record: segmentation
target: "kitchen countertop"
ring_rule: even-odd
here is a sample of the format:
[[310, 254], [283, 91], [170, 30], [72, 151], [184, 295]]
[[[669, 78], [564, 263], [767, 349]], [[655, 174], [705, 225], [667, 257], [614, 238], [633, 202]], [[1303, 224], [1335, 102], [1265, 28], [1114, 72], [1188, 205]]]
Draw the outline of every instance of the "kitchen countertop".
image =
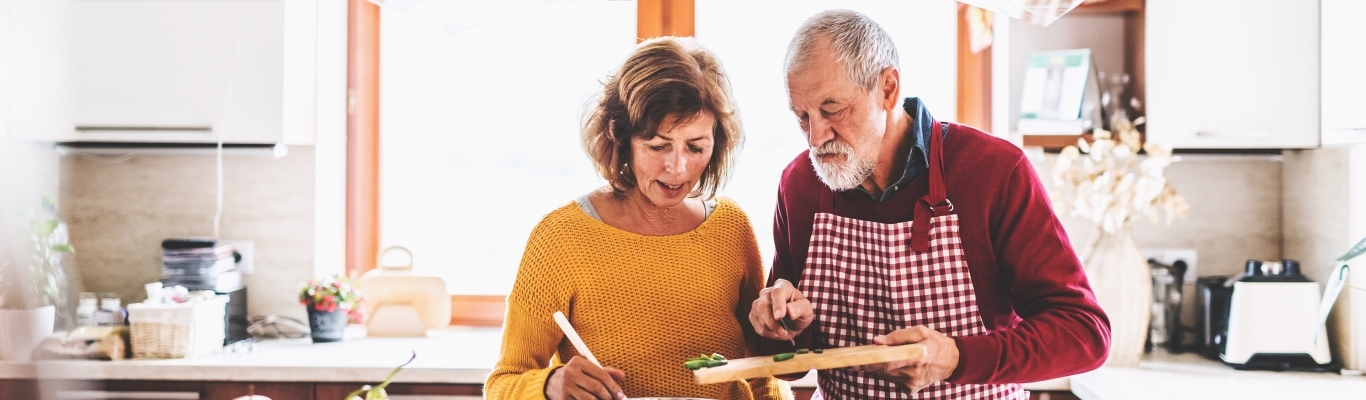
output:
[[[343, 342], [314, 344], [308, 339], [273, 339], [255, 343], [253, 352], [225, 353], [197, 358], [160, 360], [134, 359], [111, 361], [83, 360], [65, 360], [32, 362], [0, 361], [0, 379], [113, 380], [295, 382], [380, 382], [395, 367], [406, 361], [415, 350], [417, 358], [394, 379], [400, 383], [457, 384], [482, 384], [497, 361], [501, 339], [501, 328], [452, 327], [430, 331], [427, 337], [411, 338], [366, 338], [364, 327], [354, 326], [348, 329]], [[1066, 378], [1049, 382], [1025, 385], [1030, 390], [1066, 390]], [[789, 383], [794, 387], [816, 387], [816, 375], [813, 371], [803, 378]]]
[[[111, 361], [77, 360], [40, 361], [36, 362], [0, 361], [0, 379], [115, 380], [301, 382], [380, 382], [395, 367], [401, 364], [416, 351], [418, 357], [395, 378], [395, 382], [438, 384], [482, 384], [497, 360], [501, 339], [501, 328], [453, 327], [430, 331], [426, 338], [366, 338], [364, 328], [354, 326], [348, 329], [343, 342], [314, 344], [308, 339], [279, 339], [256, 342], [251, 352], [225, 353], [197, 358], [160, 360], [136, 359]], [[1029, 390], [1067, 390], [1065, 379], [1026, 385]], [[816, 387], [816, 375], [813, 371], [800, 380], [791, 382], [792, 387]]]
[[197, 358], [160, 360], [134, 359], [113, 361], [69, 360], [29, 362], [0, 361], [0, 379], [222, 381], [281, 382], [380, 382], [396, 367], [409, 359], [415, 351], [418, 357], [397, 376], [394, 381], [405, 383], [482, 384], [498, 358], [501, 329], [454, 327], [430, 331], [426, 338], [368, 338], [361, 327], [351, 327], [342, 342], [313, 344], [309, 339], [267, 340], [255, 343], [253, 352], [225, 353]]
[[1237, 371], [1218, 362], [1187, 353], [1178, 355], [1156, 354], [1147, 356], [1137, 368], [1103, 367], [1097, 370], [1070, 377], [1071, 391], [1083, 400], [1216, 399], [1366, 399], [1366, 376], [1346, 376], [1335, 373], [1317, 373], [1250, 371]]
[[[395, 367], [408, 359], [415, 350], [417, 358], [394, 379], [401, 383], [455, 384], [482, 384], [497, 360], [501, 339], [501, 328], [454, 327], [431, 331], [426, 338], [364, 338], [364, 328], [354, 327], [347, 330], [347, 339], [337, 343], [312, 344], [308, 339], [268, 340], [256, 343], [253, 352], [225, 353], [200, 358], [161, 360], [136, 359], [113, 361], [74, 360], [26, 362], [0, 361], [0, 379], [115, 380], [297, 382], [379, 382]], [[1234, 370], [1219, 363], [1192, 354], [1172, 355], [1150, 355], [1136, 368], [1105, 367], [1069, 378], [1025, 385], [1028, 390], [1070, 390], [1083, 400], [1262, 398], [1366, 399], [1366, 377], [1323, 373], [1289, 373]], [[816, 381], [814, 373], [790, 384], [795, 387], [815, 387]]]

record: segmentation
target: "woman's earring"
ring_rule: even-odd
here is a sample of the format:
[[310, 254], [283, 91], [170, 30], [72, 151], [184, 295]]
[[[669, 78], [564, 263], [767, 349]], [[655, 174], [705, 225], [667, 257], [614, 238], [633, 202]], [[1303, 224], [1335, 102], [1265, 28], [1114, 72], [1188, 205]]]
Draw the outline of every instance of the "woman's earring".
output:
[[619, 174], [624, 176], [626, 175], [628, 170], [629, 170], [629, 165], [628, 163], [624, 163], [623, 162], [622, 167], [619, 171]]

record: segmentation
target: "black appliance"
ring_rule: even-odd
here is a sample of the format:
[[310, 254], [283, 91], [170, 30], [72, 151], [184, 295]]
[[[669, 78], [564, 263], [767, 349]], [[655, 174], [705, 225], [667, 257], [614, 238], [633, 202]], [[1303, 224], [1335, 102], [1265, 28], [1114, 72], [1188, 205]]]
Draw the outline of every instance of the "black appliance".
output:
[[1220, 356], [1223, 352], [1227, 341], [1230, 305], [1233, 289], [1231, 285], [1226, 285], [1230, 278], [1229, 276], [1209, 276], [1196, 278], [1196, 287], [1197, 339], [1195, 351], [1204, 357], [1214, 360], [1221, 360]]
[[220, 290], [215, 292], [219, 294], [228, 296], [228, 301], [226, 305], [224, 346], [229, 345], [250, 338], [246, 328], [251, 324], [248, 320], [247, 291], [246, 287], [241, 287], [231, 290]]

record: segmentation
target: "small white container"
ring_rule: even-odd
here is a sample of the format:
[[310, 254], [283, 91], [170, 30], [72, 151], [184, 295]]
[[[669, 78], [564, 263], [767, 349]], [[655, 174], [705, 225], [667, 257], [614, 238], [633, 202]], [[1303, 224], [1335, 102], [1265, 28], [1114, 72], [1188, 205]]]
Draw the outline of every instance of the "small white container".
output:
[[97, 303], [98, 299], [94, 293], [84, 292], [80, 294], [79, 303], [76, 312], [77, 327], [92, 326], [96, 326], [94, 319], [98, 308]]

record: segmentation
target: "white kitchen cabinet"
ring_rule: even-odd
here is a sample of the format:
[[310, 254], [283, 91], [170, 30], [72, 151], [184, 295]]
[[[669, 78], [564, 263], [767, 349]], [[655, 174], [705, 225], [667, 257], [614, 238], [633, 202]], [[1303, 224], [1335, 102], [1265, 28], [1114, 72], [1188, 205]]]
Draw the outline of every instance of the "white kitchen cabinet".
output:
[[1366, 70], [1366, 1], [1356, 0], [1321, 0], [1321, 25], [1322, 139], [1324, 145], [1366, 143], [1366, 74], [1361, 73]]
[[[1146, 0], [1145, 53], [1147, 135], [1151, 140], [1182, 149], [1249, 149], [1314, 148], [1320, 145], [1320, 114], [1319, 1], [1230, 0]], [[1342, 17], [1360, 18], [1360, 13]], [[1354, 71], [1362, 71], [1359, 63]]]
[[78, 1], [74, 0], [5, 0], [9, 7], [9, 45], [7, 61], [9, 136], [17, 140], [56, 142], [214, 143], [221, 138], [225, 143], [312, 144], [316, 86], [316, 0], [177, 1], [157, 0]]

